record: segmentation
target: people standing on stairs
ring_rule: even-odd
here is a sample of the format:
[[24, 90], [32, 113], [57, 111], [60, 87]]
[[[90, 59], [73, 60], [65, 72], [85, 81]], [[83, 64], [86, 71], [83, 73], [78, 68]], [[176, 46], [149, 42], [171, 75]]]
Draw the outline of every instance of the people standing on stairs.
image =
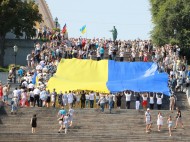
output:
[[57, 93], [56, 92], [54, 88], [53, 91], [51, 94], [51, 99], [52, 107], [55, 108], [56, 104]]
[[156, 95], [157, 101], [157, 109], [160, 110], [161, 110], [162, 106], [163, 93], [162, 95], [161, 93], [161, 95], [157, 93]]
[[35, 88], [33, 92], [34, 94], [34, 108], [36, 104], [37, 101], [37, 105], [39, 108], [39, 99], [40, 91], [38, 86], [37, 88]]
[[121, 109], [126, 109], [126, 95], [125, 97], [124, 92], [121, 92], [122, 96], [121, 97]]
[[150, 109], [148, 107], [147, 110], [145, 113], [145, 117], [146, 129], [146, 133], [150, 132], [151, 122], [152, 124], [151, 120], [151, 116]]
[[60, 93], [58, 95], [58, 101], [59, 107], [62, 106], [63, 106], [63, 99], [62, 101], [63, 94], [61, 90]]
[[19, 99], [18, 95], [19, 97], [18, 92], [17, 88], [16, 87], [14, 91], [13, 90], [13, 95], [11, 103], [11, 114], [16, 114], [17, 112], [17, 110]]
[[33, 91], [29, 91], [31, 92], [28, 92], [28, 94], [30, 98], [30, 107], [34, 107], [34, 95]]
[[2, 90], [3, 92], [3, 100], [6, 105], [8, 105], [8, 97], [9, 93], [8, 95], [9, 92], [8, 85], [5, 85]]
[[116, 99], [116, 95], [114, 94], [112, 94], [113, 98], [113, 107], [111, 108], [115, 108]]
[[169, 116], [167, 121], [169, 133], [169, 136], [172, 136], [172, 134], [171, 130], [173, 125], [172, 118], [173, 117]]
[[79, 107], [80, 107], [80, 93], [78, 92], [76, 92], [76, 106]]
[[184, 128], [182, 120], [182, 116], [181, 111], [177, 106], [176, 108], [177, 112], [176, 116], [176, 120], [175, 129], [177, 128], [178, 124], [181, 124], [181, 126], [184, 130]]
[[68, 97], [67, 92], [66, 90], [62, 97], [63, 105], [63, 106], [67, 106], [68, 102]]
[[130, 109], [131, 96], [131, 92], [128, 91], [124, 92], [124, 93], [126, 97], [126, 105], [127, 109]]
[[27, 100], [28, 102], [27, 95], [27, 91], [26, 90], [22, 90], [21, 97], [21, 107], [25, 107], [27, 102], [27, 104], [28, 104]]
[[45, 86], [42, 91], [40, 93], [40, 107], [44, 107], [45, 106], [45, 102], [47, 99], [47, 91], [45, 90]]
[[110, 94], [108, 96], [109, 109], [110, 113], [113, 113], [111, 112], [112, 110], [114, 101], [113, 103], [113, 96], [114, 95]]
[[174, 95], [171, 95], [169, 99], [170, 101], [170, 111], [173, 113], [174, 108], [175, 104], [175, 100], [176, 102]]
[[32, 133], [36, 133], [37, 123], [37, 118], [35, 113], [31, 119], [30, 123], [32, 128]]
[[76, 105], [76, 100], [77, 100], [76, 96], [76, 92], [74, 90], [72, 93], [73, 97], [73, 101], [71, 107], [75, 107]]
[[68, 103], [69, 107], [72, 107], [73, 106], [74, 96], [72, 92], [73, 91], [69, 91], [68, 96], [67, 94], [68, 99]]
[[87, 109], [89, 106], [89, 94], [86, 92], [85, 91], [85, 95], [86, 101], [85, 99], [86, 107]]
[[104, 111], [106, 99], [105, 96], [100, 96], [100, 98], [98, 102], [99, 105], [100, 103], [101, 111], [104, 112]]
[[143, 109], [146, 111], [147, 107], [147, 105], [148, 93], [143, 93], [142, 96], [143, 101], [142, 102]]
[[73, 119], [74, 113], [74, 109], [70, 108], [69, 109], [68, 113], [69, 115], [69, 126], [71, 127], [73, 124]]
[[116, 96], [117, 102], [117, 108], [120, 109], [121, 107], [121, 99], [122, 97], [120, 93], [119, 92]]
[[51, 98], [50, 92], [51, 91], [47, 90], [47, 96], [46, 103], [46, 107], [49, 108], [50, 104], [50, 99], [51, 101], [50, 97]]
[[152, 111], [154, 108], [154, 102], [155, 94], [153, 93], [149, 93], [149, 106]]
[[141, 97], [139, 93], [135, 94], [134, 92], [135, 95], [134, 95], [136, 99], [135, 106], [136, 110], [138, 110], [139, 112], [140, 102], [140, 97]]
[[90, 108], [93, 108], [94, 107], [94, 103], [95, 95], [93, 91], [91, 91], [89, 95], [90, 104]]
[[109, 96], [108, 98], [109, 94], [106, 94], [105, 96], [106, 100], [105, 104], [105, 108], [108, 108], [109, 106]]
[[96, 99], [96, 109], [100, 108], [99, 107], [99, 105], [97, 104], [99, 100], [100, 96], [98, 92], [95, 93]]
[[124, 53], [125, 55], [124, 48], [120, 48], [119, 56], [120, 58], [120, 62], [123, 62], [124, 58]]
[[85, 92], [83, 91], [82, 90], [80, 101], [81, 99], [81, 107], [82, 109], [85, 108], [86, 98]]
[[162, 112], [158, 112], [157, 121], [158, 131], [160, 131], [160, 130], [163, 125], [163, 117], [161, 113]]

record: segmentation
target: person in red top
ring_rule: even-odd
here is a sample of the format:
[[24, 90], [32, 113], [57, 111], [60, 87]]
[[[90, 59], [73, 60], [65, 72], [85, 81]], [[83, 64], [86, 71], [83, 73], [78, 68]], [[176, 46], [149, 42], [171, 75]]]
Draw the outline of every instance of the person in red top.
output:
[[0, 100], [2, 100], [3, 94], [3, 87], [1, 83], [0, 84]]

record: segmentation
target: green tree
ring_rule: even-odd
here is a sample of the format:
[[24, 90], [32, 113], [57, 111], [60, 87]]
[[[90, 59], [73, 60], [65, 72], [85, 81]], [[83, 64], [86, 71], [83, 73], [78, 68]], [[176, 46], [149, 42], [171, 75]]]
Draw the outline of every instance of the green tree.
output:
[[34, 1], [24, 1], [24, 2], [21, 0], [0, 0], [0, 24], [0, 65], [3, 66], [4, 48], [5, 37], [8, 32], [11, 32], [15, 34], [18, 39], [21, 35], [22, 37], [24, 32], [26, 36], [28, 38], [35, 36], [35, 27], [37, 22], [42, 22], [42, 16], [39, 12], [38, 6], [36, 5]]
[[[154, 43], [158, 45], [163, 45], [167, 43], [175, 44], [179, 44], [181, 47], [185, 47], [189, 46], [190, 42], [190, 1], [188, 0], [150, 0], [152, 17], [152, 21], [154, 25], [154, 27], [152, 31], [151, 32], [151, 36]], [[176, 30], [176, 33], [174, 33], [174, 30]]]

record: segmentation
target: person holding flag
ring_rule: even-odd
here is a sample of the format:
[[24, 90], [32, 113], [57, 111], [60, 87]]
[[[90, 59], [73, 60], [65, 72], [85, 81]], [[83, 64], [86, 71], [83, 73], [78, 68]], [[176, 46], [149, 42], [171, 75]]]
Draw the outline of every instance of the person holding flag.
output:
[[84, 34], [86, 33], [86, 25], [84, 25], [80, 30], [81, 33]]
[[67, 32], [67, 28], [66, 24], [65, 24], [62, 30], [62, 33], [65, 34]]

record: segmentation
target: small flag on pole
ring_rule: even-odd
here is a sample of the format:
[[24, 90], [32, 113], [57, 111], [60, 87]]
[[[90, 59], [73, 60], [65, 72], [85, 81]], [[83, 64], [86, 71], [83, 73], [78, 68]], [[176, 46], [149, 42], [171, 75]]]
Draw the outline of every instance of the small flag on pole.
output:
[[80, 30], [80, 31], [82, 34], [86, 33], [86, 25], [84, 25]]
[[66, 33], [67, 29], [66, 24], [65, 24], [62, 30], [62, 33]]

